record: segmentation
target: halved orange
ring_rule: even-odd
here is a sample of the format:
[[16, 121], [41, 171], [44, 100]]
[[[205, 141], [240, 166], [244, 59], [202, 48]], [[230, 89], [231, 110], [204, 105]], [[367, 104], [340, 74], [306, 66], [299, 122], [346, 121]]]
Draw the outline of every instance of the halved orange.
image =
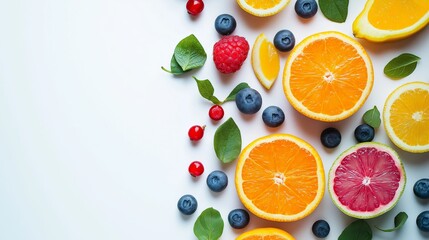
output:
[[244, 206], [252, 213], [261, 218], [268, 220], [282, 222], [289, 222], [301, 219], [312, 213], [316, 208], [320, 202], [324, 194], [325, 186], [325, 177], [323, 165], [320, 157], [315, 148], [303, 140], [295, 136], [288, 134], [272, 134], [256, 139], [244, 148], [238, 159], [236, 168], [235, 183], [237, 192], [240, 199]]
[[258, 228], [243, 233], [235, 239], [238, 240], [295, 240], [295, 239], [292, 235], [285, 231], [277, 228]]
[[393, 143], [404, 151], [419, 153], [424, 152], [429, 152], [429, 83], [423, 82], [409, 82], [398, 87], [390, 94], [386, 100], [383, 111], [383, 123], [388, 136]]
[[261, 17], [265, 17], [274, 15], [278, 13], [282, 10], [289, 4], [290, 0], [269, 0], [271, 1], [263, 0], [237, 0], [238, 5], [245, 11], [250, 14], [256, 16]]
[[395, 40], [407, 37], [417, 32], [425, 27], [429, 22], [429, 0], [368, 0], [366, 3], [364, 8], [353, 23], [353, 32], [356, 37], [363, 38], [371, 41], [380, 42]]
[[292, 51], [285, 65], [283, 76], [283, 89], [288, 100], [295, 109], [307, 117], [318, 120], [328, 122], [340, 121], [350, 116], [360, 109], [366, 100], [372, 89], [374, 80], [372, 63], [370, 58], [361, 44], [352, 38], [344, 34], [333, 31], [328, 31], [315, 34], [307, 37], [298, 44]]
[[271, 88], [278, 76], [280, 69], [280, 60], [278, 52], [273, 43], [268, 40], [265, 34], [261, 33], [257, 38], [252, 48], [251, 61], [253, 70], [257, 78], [261, 84], [268, 90]]

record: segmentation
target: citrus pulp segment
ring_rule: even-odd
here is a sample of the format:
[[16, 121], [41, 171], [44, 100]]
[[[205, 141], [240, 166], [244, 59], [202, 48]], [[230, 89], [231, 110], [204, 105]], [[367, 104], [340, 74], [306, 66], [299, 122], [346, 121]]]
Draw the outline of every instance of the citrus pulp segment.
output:
[[256, 39], [252, 49], [251, 60], [253, 70], [256, 76], [259, 81], [266, 89], [270, 89], [273, 84], [277, 78], [280, 70], [280, 60], [279, 55], [273, 43], [268, 40], [265, 34], [261, 33]]
[[317, 120], [328, 122], [340, 121], [350, 116], [360, 109], [366, 100], [372, 89], [374, 80], [372, 63], [364, 48], [357, 41], [346, 35], [335, 31], [319, 33], [309, 36], [300, 42], [291, 52], [286, 62], [283, 74], [283, 89], [288, 100], [295, 109], [307, 117]]
[[268, 1], [264, 0], [237, 0], [238, 5], [245, 11], [250, 14], [256, 16], [261, 17], [265, 17], [274, 15], [278, 13], [282, 10], [289, 4], [290, 0], [272, 0]]
[[243, 233], [236, 238], [236, 240], [295, 240], [295, 239], [292, 235], [285, 231], [277, 228], [257, 228]]
[[397, 88], [387, 97], [383, 111], [383, 123], [388, 136], [393, 143], [404, 151], [419, 153], [424, 152], [429, 152], [429, 83], [421, 82], [411, 82], [402, 85]]
[[409, 36], [417, 32], [426, 26], [429, 22], [429, 1], [425, 0], [410, 0], [406, 1], [400, 0], [368, 0], [366, 3], [364, 8], [353, 23], [353, 34], [357, 37], [376, 42], [381, 42], [401, 39]]
[[324, 194], [325, 186], [325, 178], [323, 164], [320, 157], [315, 148], [303, 140], [290, 134], [272, 134], [256, 139], [244, 148], [238, 159], [236, 168], [235, 181], [237, 193], [241, 201], [246, 208], [258, 217], [268, 220], [282, 222], [289, 222], [301, 219], [309, 215], [314, 211], [320, 202]]
[[336, 206], [345, 214], [356, 218], [367, 219], [381, 215], [394, 207], [402, 195], [406, 182], [405, 170], [399, 157], [393, 149], [383, 144], [372, 142], [368, 142], [358, 144], [343, 152], [335, 161], [329, 171], [328, 180], [328, 188], [331, 198]]

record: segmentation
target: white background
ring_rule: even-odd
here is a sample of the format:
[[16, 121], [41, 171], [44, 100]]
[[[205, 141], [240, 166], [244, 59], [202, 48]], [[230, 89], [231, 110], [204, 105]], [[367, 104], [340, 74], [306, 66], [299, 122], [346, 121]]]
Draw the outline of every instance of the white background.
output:
[[[212, 104], [201, 97], [191, 76], [211, 80], [215, 88], [215, 95], [223, 99], [238, 82], [247, 82], [263, 95], [263, 108], [273, 104], [281, 107], [286, 113], [286, 122], [276, 130], [264, 126], [261, 117], [262, 111], [250, 117], [240, 114], [233, 102], [225, 103], [226, 118], [233, 117], [241, 130], [244, 147], [255, 138], [275, 132], [291, 133], [311, 143], [322, 156], [326, 173], [338, 154], [356, 143], [353, 136], [354, 128], [361, 123], [362, 114], [375, 105], [381, 110], [388, 94], [399, 85], [415, 80], [428, 81], [429, 55], [429, 27], [405, 40], [389, 43], [372, 43], [360, 40], [373, 61], [375, 74], [374, 88], [363, 108], [351, 117], [343, 121], [329, 124], [311, 120], [297, 113], [287, 102], [281, 87], [281, 74], [270, 91], [264, 90], [253, 74], [249, 57], [239, 72], [226, 76], [216, 72], [212, 59], [212, 46], [220, 37], [214, 29], [214, 20], [220, 13], [230, 13], [237, 19], [237, 30], [233, 33], [246, 37], [251, 46], [257, 35], [263, 32], [271, 39], [280, 29], [291, 29], [298, 42], [312, 33], [328, 30], [337, 30], [352, 36], [351, 24], [364, 5], [363, 1], [350, 1], [349, 14], [346, 22], [341, 24], [328, 21], [319, 11], [313, 19], [304, 21], [298, 18], [293, 9], [293, 0], [285, 10], [273, 17], [259, 18], [251, 16], [240, 9], [234, 0], [206, 0], [203, 14], [194, 18], [187, 14], [184, 0], [163, 0], [159, 1], [137, 0], [0, 0], [0, 240], [44, 240], [195, 239], [192, 230], [194, 221], [205, 208], [214, 207], [220, 211], [225, 223], [222, 239], [233, 239], [243, 231], [259, 227], [279, 227], [291, 233], [298, 239], [316, 239], [311, 232], [311, 224], [318, 219], [325, 219], [331, 224], [331, 232], [327, 239], [337, 239], [340, 233], [353, 219], [342, 214], [332, 203], [327, 191], [322, 202], [313, 214], [302, 220], [292, 223], [275, 223], [259, 219], [251, 214], [251, 224], [245, 230], [234, 230], [228, 225], [227, 216], [230, 210], [242, 207], [235, 192], [234, 181], [235, 163], [223, 165], [216, 159], [213, 149], [213, 135], [220, 123], [211, 122], [207, 113]], [[412, 188], [415, 181], [429, 175], [429, 154], [409, 154], [395, 148], [403, 160], [409, 178], [403, 197], [392, 211], [368, 222], [374, 229], [374, 239], [423, 239], [429, 236], [418, 231], [415, 222], [416, 217], [421, 211], [429, 209], [429, 202], [419, 200], [413, 195]], [[174, 77], [161, 70], [161, 66], [169, 67], [170, 59], [176, 44], [191, 33], [196, 34], [209, 56], [204, 67], [179, 77]], [[383, 68], [388, 61], [403, 52], [414, 53], [422, 58], [413, 74], [403, 80], [392, 80], [383, 75]], [[206, 186], [204, 178], [215, 169], [225, 170], [231, 182], [224, 192], [213, 194]], [[344, 139], [338, 148], [331, 150], [325, 149], [319, 141], [320, 131], [329, 126], [338, 127]], [[195, 215], [182, 216], [177, 209], [177, 200], [186, 193], [194, 194], [200, 204]], [[393, 218], [400, 211], [408, 212], [409, 218], [403, 229], [392, 233], [379, 232], [374, 226], [389, 228], [393, 226]], [[205, 137], [197, 144], [191, 144], [187, 136], [188, 128], [195, 124], [206, 125]], [[206, 173], [195, 180], [187, 172], [188, 163], [198, 159], [205, 164]], [[386, 136], [384, 129], [379, 127], [374, 140], [392, 145]], [[283, 53], [280, 58], [282, 68], [289, 53]]]

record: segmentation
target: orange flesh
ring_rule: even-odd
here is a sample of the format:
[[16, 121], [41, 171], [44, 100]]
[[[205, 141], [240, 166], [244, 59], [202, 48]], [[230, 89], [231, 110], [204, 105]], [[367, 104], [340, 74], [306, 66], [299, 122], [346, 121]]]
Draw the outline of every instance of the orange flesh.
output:
[[328, 37], [313, 42], [304, 48], [301, 54], [297, 56], [291, 67], [290, 87], [294, 97], [311, 111], [317, 113], [321, 113], [329, 115], [336, 115], [351, 109], [361, 97], [368, 80], [367, 68], [363, 59], [353, 46], [338, 39], [333, 37]]
[[261, 9], [269, 9], [273, 7], [274, 6], [278, 5], [281, 1], [279, 0], [272, 0], [268, 1], [264, 0], [246, 0], [246, 3], [254, 8]]
[[429, 92], [421, 89], [416, 89], [402, 93], [399, 99], [392, 104], [391, 109], [391, 113], [403, 113], [401, 114], [395, 114], [391, 115], [390, 120], [391, 125], [396, 135], [406, 143], [410, 145], [425, 145], [429, 144]]
[[261, 236], [250, 236], [243, 239], [244, 240], [285, 240], [286, 238], [278, 236], [270, 235], [265, 235]]
[[279, 57], [273, 44], [271, 44], [267, 41], [263, 41], [261, 44], [259, 53], [260, 55], [261, 62], [260, 62], [263, 73], [268, 79], [275, 79], [278, 75], [280, 67], [279, 61]]
[[371, 24], [375, 27], [379, 29], [388, 30], [396, 30], [405, 28], [414, 24], [426, 14], [428, 13], [429, 9], [429, 0], [391, 0], [387, 1], [383, 0], [375, 0], [368, 14], [368, 19]]
[[317, 162], [313, 155], [305, 149], [299, 149], [300, 147], [292, 142], [284, 140], [275, 140], [275, 141], [262, 144], [254, 148], [250, 154], [243, 167], [243, 189], [246, 195], [253, 203], [258, 208], [268, 213], [292, 215], [302, 212], [316, 197], [318, 188], [317, 167]]

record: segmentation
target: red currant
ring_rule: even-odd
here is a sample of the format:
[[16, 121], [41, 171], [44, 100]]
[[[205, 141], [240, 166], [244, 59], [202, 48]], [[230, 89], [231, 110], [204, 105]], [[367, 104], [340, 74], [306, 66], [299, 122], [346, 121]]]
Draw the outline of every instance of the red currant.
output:
[[204, 4], [203, 0], [188, 0], [187, 4], [186, 5], [187, 12], [192, 15], [197, 15], [202, 12], [204, 8]]
[[194, 177], [196, 177], [202, 175], [204, 171], [204, 167], [202, 163], [198, 161], [193, 161], [189, 166], [188, 170], [190, 174]]
[[210, 108], [209, 113], [209, 115], [211, 119], [217, 121], [222, 119], [224, 115], [224, 111], [222, 107], [219, 105], [214, 105]]
[[203, 137], [204, 133], [204, 130], [205, 126], [195, 125], [191, 127], [188, 132], [188, 137], [189, 135], [190, 140], [194, 141], [198, 141], [199, 140]]

